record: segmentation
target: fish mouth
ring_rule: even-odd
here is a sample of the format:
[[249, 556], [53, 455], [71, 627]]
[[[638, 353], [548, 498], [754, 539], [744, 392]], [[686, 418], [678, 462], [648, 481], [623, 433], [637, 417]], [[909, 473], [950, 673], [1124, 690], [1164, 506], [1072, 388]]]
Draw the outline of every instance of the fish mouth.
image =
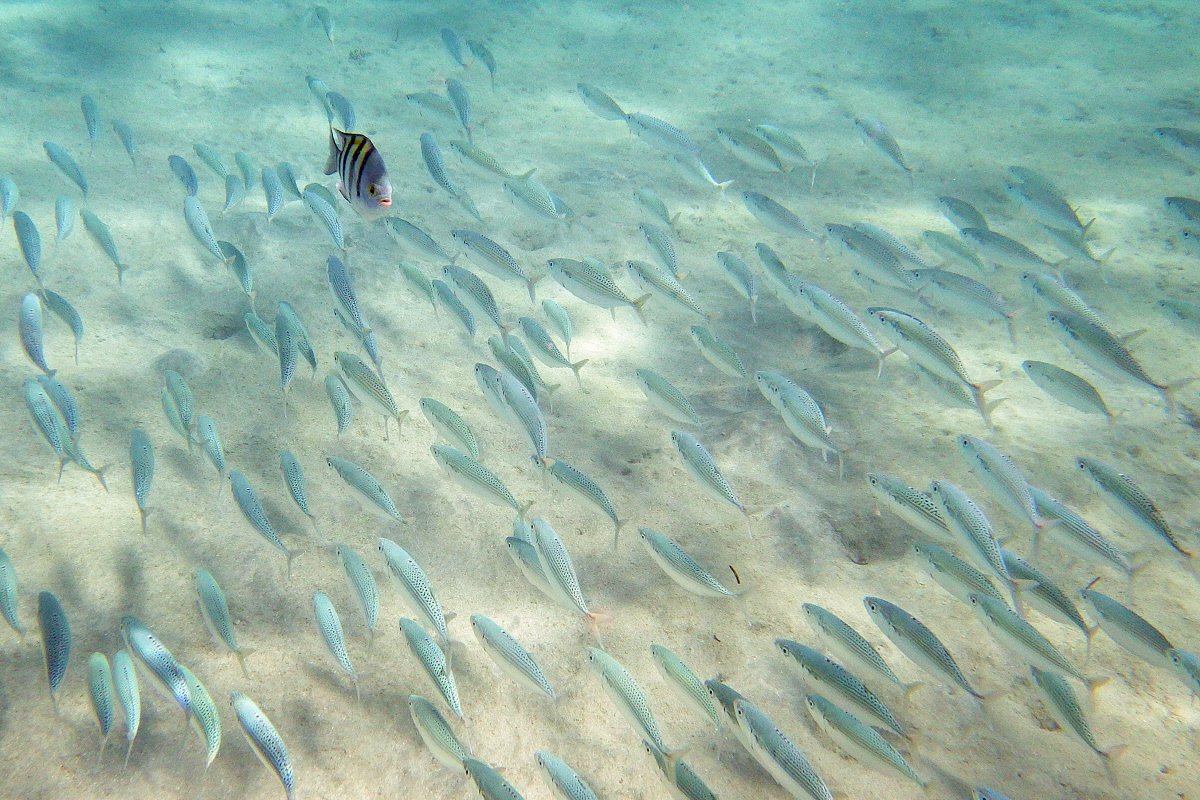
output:
[[378, 203], [383, 206], [390, 206], [392, 201], [390, 197], [378, 198]]

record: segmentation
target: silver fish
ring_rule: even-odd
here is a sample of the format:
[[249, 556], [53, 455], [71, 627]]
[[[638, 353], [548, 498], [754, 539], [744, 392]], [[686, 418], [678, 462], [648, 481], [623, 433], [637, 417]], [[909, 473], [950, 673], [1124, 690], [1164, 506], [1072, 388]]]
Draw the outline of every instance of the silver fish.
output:
[[117, 269], [118, 281], [122, 282], [126, 265], [122, 263], [114, 238], [108, 225], [88, 209], [81, 209], [80, 215], [89, 234], [109, 258]]
[[69, 664], [72, 640], [71, 631], [65, 611], [56, 596], [48, 591], [43, 591], [39, 593], [38, 608], [38, 618], [42, 641], [44, 659], [50, 695], [57, 715], [58, 711], [58, 694]]
[[886, 125], [878, 120], [867, 118], [855, 118], [854, 123], [859, 129], [865, 141], [872, 144], [891, 160], [907, 172], [911, 181], [913, 177], [913, 170], [908, 164], [898, 143]]
[[462, 720], [463, 715], [456, 684], [447, 656], [419, 623], [407, 618], [400, 618], [400, 627], [411, 650], [418, 660], [435, 686], [442, 695], [448, 707]]
[[131, 127], [121, 119], [114, 118], [112, 121], [113, 128], [130, 158], [132, 163], [136, 165], [138, 148], [134, 134]]
[[674, 126], [660, 119], [641, 113], [630, 113], [623, 116], [630, 131], [651, 146], [669, 154], [687, 157], [698, 157], [701, 149], [689, 136]]
[[294, 775], [293, 768], [287, 748], [275, 727], [254, 701], [240, 692], [232, 692], [231, 702], [244, 736], [259, 759], [276, 774], [285, 789], [288, 800], [294, 800]]
[[130, 452], [134, 493], [140, 516], [143, 534], [146, 534], [146, 520], [150, 510], [146, 507], [147, 499], [153, 483], [155, 463], [154, 452], [149, 438], [144, 431], [135, 428], [131, 435]]
[[816, 236], [808, 226], [792, 211], [768, 196], [760, 193], [747, 191], [742, 193], [742, 200], [748, 211], [760, 222], [775, 233], [785, 237], [799, 237], [816, 242]]
[[183, 208], [184, 216], [189, 228], [200, 244], [217, 258], [221, 263], [225, 263], [225, 256], [218, 244], [206, 211], [198, 199], [193, 195], [189, 195], [185, 198]]
[[199, 185], [197, 176], [194, 169], [185, 159], [180, 156], [172, 154], [168, 158], [168, 166], [184, 188], [187, 195], [191, 196], [195, 196], [198, 192]]
[[88, 183], [81, 168], [74, 158], [63, 148], [53, 142], [47, 141], [43, 143], [45, 151], [48, 157], [64, 176], [78, 187], [86, 199], [89, 191]]
[[353, 667], [346, 649], [344, 635], [339, 615], [332, 603], [322, 591], [315, 591], [311, 599], [318, 628], [330, 652], [341, 668], [351, 679], [357, 699], [361, 702], [358, 680], [358, 676]]
[[326, 230], [335, 246], [340, 250], [345, 250], [343, 227], [337, 215], [336, 208], [320, 193], [310, 188], [306, 187], [302, 197], [305, 204]]
[[576, 88], [578, 96], [590, 110], [602, 119], [613, 121], [626, 121], [626, 115], [617, 102], [605, 92], [590, 84], [579, 83]]
[[206, 570], [200, 569], [195, 572], [196, 587], [199, 607], [206, 627], [213, 637], [222, 641], [237, 658], [244, 675], [249, 677], [245, 664], [245, 658], [252, 653], [253, 649], [239, 646], [225, 593], [212, 575]]
[[693, 435], [680, 431], [671, 431], [671, 438], [685, 468], [696, 480], [707, 493], [716, 500], [728, 503], [738, 509], [746, 518], [748, 534], [753, 538], [750, 520], [750, 511], [740, 500], [706, 448]]
[[410, 554], [390, 539], [379, 538], [378, 547], [395, 586], [400, 593], [406, 604], [425, 626], [435, 632], [444, 647], [449, 648], [450, 642], [445, 615], [440, 602], [425, 572]]
[[231, 470], [229, 474], [234, 497], [241, 511], [251, 526], [276, 548], [285, 554], [287, 561], [287, 573], [290, 579], [292, 559], [302, 551], [288, 549], [283, 543], [266, 513], [258, 496], [244, 475], [236, 470]]
[[29, 359], [47, 375], [53, 375], [55, 371], [50, 369], [46, 362], [44, 350], [41, 303], [37, 295], [33, 293], [28, 293], [23, 296], [20, 306], [18, 321], [19, 334], [22, 346]]
[[497, 624], [483, 615], [475, 614], [470, 619], [474, 631], [482, 647], [502, 671], [516, 682], [527, 687], [536, 692], [544, 694], [552, 700], [556, 699], [555, 692], [540, 667], [529, 652], [506, 631]]
[[404, 522], [395, 505], [378, 479], [360, 466], [348, 460], [330, 455], [326, 460], [329, 466], [335, 470], [347, 485], [367, 501], [366, 509], [377, 515], [381, 512], [384, 517], [403, 524]]
[[22, 255], [31, 273], [40, 285], [41, 281], [40, 271], [42, 255], [41, 237], [34, 222], [25, 212], [18, 210], [12, 213], [13, 226]]
[[646, 294], [635, 300], [630, 298], [616, 285], [611, 276], [600, 263], [594, 260], [579, 261], [565, 258], [557, 258], [547, 261], [548, 272], [564, 289], [584, 301], [611, 311], [614, 319], [616, 307], [628, 305], [632, 307], [645, 322], [643, 307], [650, 298], [651, 294]]

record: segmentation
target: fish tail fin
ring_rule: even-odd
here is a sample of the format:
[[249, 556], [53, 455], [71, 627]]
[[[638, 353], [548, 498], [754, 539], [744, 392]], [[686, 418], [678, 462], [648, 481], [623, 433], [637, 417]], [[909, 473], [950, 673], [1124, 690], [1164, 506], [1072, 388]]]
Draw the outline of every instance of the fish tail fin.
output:
[[994, 429], [990, 416], [990, 411], [995, 406], [985, 403], [984, 398], [984, 394], [1000, 384], [1000, 380], [981, 382], [980, 384], [968, 384], [972, 396], [975, 402], [977, 409], [987, 425], [989, 429]]
[[652, 293], [648, 293], [631, 302], [633, 305], [644, 325], [648, 326], [648, 322], [644, 312], [644, 306], [652, 297]]
[[286, 570], [287, 577], [290, 581], [292, 569], [292, 562], [295, 557], [305, 552], [303, 549], [295, 549], [293, 550], [285, 550], [287, 563]]
[[729, 202], [731, 202], [727, 196], [726, 191], [728, 187], [734, 183], [735, 179], [730, 179], [726, 181], [716, 183], [722, 198]]
[[1110, 681], [1110, 677], [1106, 676], [1099, 676], [1101, 677], [1087, 678], [1085, 682], [1089, 691], [1089, 695], [1092, 697], [1094, 703], [1095, 693]]
[[323, 174], [328, 175], [334, 174], [337, 170], [337, 162], [340, 151], [338, 144], [338, 138], [335, 138], [335, 133], [343, 137], [347, 134], [331, 127], [329, 138], [329, 154], [323, 170]]
[[1174, 415], [1175, 411], [1175, 402], [1173, 396], [1175, 392], [1191, 384], [1196, 381], [1198, 376], [1194, 376], [1172, 382], [1172, 383], [1157, 387], [1159, 390], [1166, 404], [1168, 413]]
[[580, 371], [591, 359], [583, 359], [583, 360], [573, 363], [570, 366], [574, 373], [581, 389], [583, 388], [580, 376]]
[[1121, 756], [1127, 749], [1127, 745], [1123, 744], [1118, 744], [1096, 752], [1100, 757], [1110, 783], [1116, 785], [1116, 776], [1113, 769], [1115, 760]]
[[250, 677], [245, 662], [245, 658], [257, 651], [253, 648], [242, 648], [234, 652], [244, 676], [249, 680]]
[[402, 432], [402, 424], [403, 420], [407, 418], [410, 412], [407, 410], [402, 410], [398, 412], [396, 417], [398, 425], [398, 436], [400, 436]]
[[530, 509], [534, 504], [535, 501], [531, 500], [527, 503], [526, 503], [519, 508], [518, 511], [519, 518], [523, 521], [526, 517]]
[[877, 380], [881, 378], [884, 361], [886, 357], [898, 351], [900, 347], [892, 347], [892, 348], [884, 350], [878, 352]]

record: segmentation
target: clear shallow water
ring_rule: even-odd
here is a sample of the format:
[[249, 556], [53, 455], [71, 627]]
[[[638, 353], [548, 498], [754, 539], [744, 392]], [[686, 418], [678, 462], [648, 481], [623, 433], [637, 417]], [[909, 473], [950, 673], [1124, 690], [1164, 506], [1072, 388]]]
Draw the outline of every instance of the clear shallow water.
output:
[[[1005, 167], [1017, 163], [1050, 175], [1093, 226], [1093, 252], [1114, 248], [1105, 283], [1092, 263], [1064, 263], [1066, 275], [1121, 333], [1147, 328], [1130, 347], [1158, 381], [1193, 376], [1192, 340], [1153, 305], [1162, 296], [1191, 297], [1195, 255], [1161, 198], [1195, 193], [1196, 178], [1150, 136], [1155, 126], [1197, 127], [1186, 39], [1196, 16], [1185, 4], [1016, 3], [964, 10], [953, 4], [622, 5], [618, 4], [334, 5], [335, 44], [300, 20], [308, 5], [13, 3], [1, 8], [0, 75], [7, 98], [0, 153], [44, 239], [44, 283], [76, 304], [88, 328], [76, 368], [66, 327], [47, 319], [47, 358], [80, 402], [88, 457], [108, 471], [110, 494], [73, 466], [55, 483], [54, 458], [32, 428], [18, 388], [33, 371], [15, 335], [19, 298], [34, 287], [11, 233], [6, 233], [8, 343], [3, 350], [4, 546], [20, 576], [24, 645], [6, 629], [0, 683], [0, 785], [5, 796], [279, 796], [283, 791], [241, 740], [226, 698], [244, 690], [275, 722], [293, 754], [299, 796], [472, 796], [474, 787], [427, 756], [404, 706], [411, 691], [437, 699], [395, 625], [408, 612], [385, 580], [373, 543], [387, 535], [410, 550], [433, 580], [459, 640], [453, 663], [470, 725], [456, 729], [528, 797], [546, 796], [531, 752], [550, 749], [578, 769], [601, 796], [658, 796], [667, 790], [584, 661], [585, 625], [527, 586], [503, 550], [512, 517], [448, 482], [427, 452], [434, 433], [416, 411], [419, 397], [435, 397], [461, 412], [485, 444], [484, 461], [567, 540], [590, 603], [613, 614], [603, 643], [645, 686], [667, 738], [721, 797], [786, 796], [729, 735], [706, 731], [655, 674], [648, 645], [666, 644], [704, 677], [719, 675], [775, 719], [833, 787], [852, 797], [917, 796], [918, 788], [836, 755], [806, 715], [796, 674], [771, 643], [779, 635], [815, 645], [798, 606], [813, 601], [853, 622], [905, 680], [928, 680], [901, 715], [920, 745], [912, 763], [943, 798], [980, 784], [1019, 798], [1177, 796], [1194, 785], [1195, 712], [1183, 682], [1096, 635], [1085, 673], [1112, 677], [1088, 712], [1100, 746], [1128, 743], [1112, 788], [1094, 755], [1051, 723], [1023, 667], [905, 555], [915, 532], [887, 513], [877, 517], [863, 474], [883, 471], [923, 488], [935, 477], [960, 484], [985, 507], [1013, 549], [1034, 558], [1027, 527], [994, 504], [954, 451], [955, 433], [984, 436], [1017, 460], [1031, 481], [1072, 505], [1130, 551], [1148, 540], [1112, 515], [1071, 464], [1089, 453], [1130, 473], [1188, 538], [1195, 471], [1191, 428], [1169, 420], [1153, 392], [1098, 376], [1064, 350], [1032, 307], [1016, 318], [1016, 349], [998, 324], [916, 310], [957, 348], [974, 380], [1003, 380], [992, 434], [972, 410], [947, 407], [894, 355], [877, 382], [871, 355], [842, 348], [763, 292], [757, 327], [715, 269], [714, 252], [733, 250], [761, 273], [752, 245], [768, 242], [795, 272], [841, 296], [859, 313], [878, 302], [850, 280], [846, 253], [769, 233], [737, 202], [740, 190], [764, 191], [814, 225], [870, 220], [915, 245], [924, 228], [953, 233], [934, 201], [947, 192], [974, 202], [996, 227], [1056, 261], [1054, 240], [1004, 196]], [[301, 184], [319, 179], [326, 149], [324, 121], [303, 80], [311, 73], [347, 96], [390, 167], [396, 211], [450, 246], [449, 229], [472, 226], [503, 243], [530, 270], [552, 257], [649, 260], [632, 194], [649, 185], [677, 212], [682, 279], [751, 369], [781, 371], [819, 399], [846, 458], [846, 476], [798, 444], [759, 394], [704, 362], [686, 335], [696, 318], [655, 298], [646, 328], [625, 308], [613, 320], [544, 279], [537, 289], [571, 311], [586, 393], [563, 371], [548, 416], [550, 449], [594, 477], [629, 523], [614, 554], [608, 522], [555, 488], [545, 491], [520, 436], [484, 403], [469, 368], [491, 356], [479, 334], [473, 347], [402, 283], [397, 245], [342, 205], [356, 290], [379, 340], [388, 386], [415, 418], [384, 442], [380, 417], [361, 407], [340, 439], [321, 383], [335, 352], [356, 346], [334, 316], [323, 268], [330, 241], [302, 204], [292, 202], [268, 225], [261, 189], [222, 218], [223, 187], [191, 151], [194, 143], [295, 165]], [[87, 654], [117, 649], [121, 617], [138, 614], [206, 684], [222, 711], [226, 744], [203, 779], [201, 748], [168, 700], [150, 696], [128, 771], [120, 771], [119, 727], [100, 768], [85, 684]], [[480, 227], [428, 179], [416, 141], [427, 130], [445, 144], [458, 133], [403, 103], [406, 92], [439, 91], [449, 75], [469, 86], [480, 124], [477, 142], [516, 172], [532, 168], [582, 216], [568, 228], [531, 217], [446, 154], [488, 221]], [[181, 219], [182, 190], [165, 166], [173, 152], [192, 162], [217, 235], [244, 250], [254, 272], [258, 313], [269, 321], [279, 299], [297, 306], [318, 351], [317, 379], [302, 365], [282, 419], [276, 365], [253, 346], [240, 323], [249, 306], [231, 276], [198, 246]], [[217, 421], [230, 465], [249, 476], [289, 547], [304, 549], [287, 581], [282, 557], [250, 529], [212, 470], [168, 427], [159, 403], [164, 355], [180, 349], [199, 412]], [[650, 410], [632, 377], [640, 365], [660, 371], [692, 398], [705, 425], [697, 432], [747, 505], [763, 509], [749, 541], [739, 512], [710, 500], [681, 468], [667, 435], [674, 423]], [[889, 598], [930, 624], [983, 692], [1011, 689], [986, 721], [970, 698], [923, 674], [871, 625], [860, 605], [865, 594]], [[736, 179], [728, 196], [683, 182], [665, 156], [588, 112], [574, 92], [577, 81], [596, 83], [629, 110], [660, 116], [694, 137], [717, 180]], [[1130, 584], [1109, 573], [1099, 587], [1144, 615], [1179, 647], [1196, 651], [1196, 581], [1179, 561], [1162, 554]], [[715, 127], [787, 123], [820, 163], [812, 190], [805, 174], [761, 175], [735, 161], [715, 140]], [[667, 533], [729, 584], [731, 563], [745, 583], [747, 613], [683, 593], [655, 568], [635, 540], [638, 525]], [[41, 141], [56, 141], [78, 158], [93, 188], [85, 205], [110, 225], [128, 268], [124, 284], [82, 227], [54, 246], [53, 199], [75, 191], [44, 157]], [[555, 707], [520, 690], [497, 671], [466, 629], [472, 612], [492, 617], [532, 650], [561, 696]], [[1087, 377], [1120, 414], [1114, 427], [1053, 402], [1022, 376], [1023, 359], [1048, 360]], [[38, 591], [61, 599], [75, 636], [57, 719], [49, 702], [35, 624]], [[381, 581], [380, 637], [368, 659], [361, 620], [329, 544], [343, 541], [362, 552]], [[203, 630], [192, 585], [196, 568], [209, 569], [226, 589], [251, 676]], [[410, 524], [380, 524], [323, 463], [329, 454], [353, 459], [380, 478]], [[364, 695], [361, 708], [316, 634], [310, 595], [319, 588], [341, 612]], [[149, 433], [158, 458], [148, 536], [141, 536], [126, 458], [134, 426]], [[494, 94], [482, 69], [455, 67], [437, 35], [446, 25], [487, 43], [500, 64]], [[914, 180], [857, 137], [854, 115], [885, 120], [914, 168]], [[290, 502], [277, 467], [285, 446], [303, 462], [319, 534]], [[1034, 560], [1072, 594], [1099, 573], [1048, 545]], [[1031, 612], [1031, 621], [1076, 663], [1084, 663], [1083, 636]], [[530, 311], [523, 287], [488, 279], [507, 319]], [[92, 154], [78, 107], [82, 92], [97, 98], [105, 121]], [[134, 168], [109, 127], [114, 115], [130, 123], [142, 149]], [[1014, 269], [976, 276], [1024, 307]]]

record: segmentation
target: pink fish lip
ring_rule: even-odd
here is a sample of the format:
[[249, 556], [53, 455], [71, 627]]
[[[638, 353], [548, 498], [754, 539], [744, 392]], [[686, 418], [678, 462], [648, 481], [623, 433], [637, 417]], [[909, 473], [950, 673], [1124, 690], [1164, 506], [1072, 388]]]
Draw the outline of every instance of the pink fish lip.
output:
[[386, 206], [390, 206], [392, 199], [389, 197], [381, 197], [376, 201], [381, 205]]

